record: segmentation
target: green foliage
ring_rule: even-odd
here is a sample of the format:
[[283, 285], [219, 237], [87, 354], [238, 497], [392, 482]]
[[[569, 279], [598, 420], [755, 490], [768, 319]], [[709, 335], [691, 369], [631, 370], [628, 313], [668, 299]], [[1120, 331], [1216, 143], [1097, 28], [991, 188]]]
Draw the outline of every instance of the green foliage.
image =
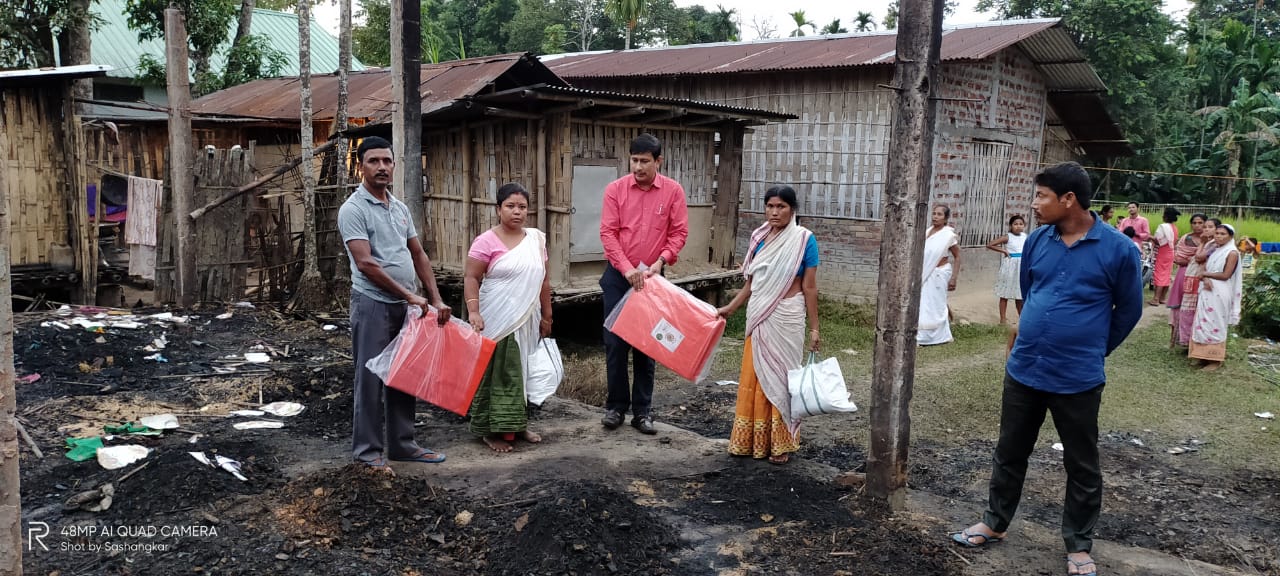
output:
[[[390, 65], [390, 33], [391, 11], [390, 0], [362, 0], [356, 19], [365, 22], [352, 28], [352, 52], [362, 63], [372, 66], [386, 67]], [[428, 58], [427, 47], [434, 44], [438, 49], [441, 36], [434, 25], [437, 15], [437, 8], [431, 0], [421, 0], [420, 7], [424, 22], [421, 35], [425, 61], [440, 61]]]
[[87, 26], [95, 26], [95, 18], [70, 0], [20, 0], [6, 3], [5, 9], [0, 10], [0, 68], [25, 68], [50, 67], [57, 65], [55, 40], [66, 31]]
[[1255, 272], [1245, 277], [1240, 325], [1241, 331], [1252, 336], [1280, 339], [1280, 261], [1273, 255], [1265, 255], [1255, 262]]
[[[227, 56], [227, 61], [221, 81], [222, 88], [240, 85], [259, 78], [279, 76], [289, 62], [286, 54], [271, 47], [270, 40], [264, 35], [255, 34], [242, 38], [240, 45], [232, 46]], [[231, 66], [232, 61], [238, 61], [238, 66]]]
[[798, 10], [788, 14], [793, 20], [795, 28], [790, 32], [789, 37], [805, 37], [805, 28], [807, 27], [812, 31], [816, 30], [816, 25], [806, 17], [804, 10]]
[[876, 25], [873, 16], [870, 12], [865, 12], [859, 11], [854, 20], [854, 31], [859, 32], [868, 32], [876, 29]]
[[556, 23], [546, 27], [541, 45], [538, 51], [543, 54], [553, 54], [562, 53], [567, 40], [567, 31], [565, 25]]
[[849, 30], [841, 26], [841, 21], [837, 18], [828, 24], [822, 27], [819, 33], [824, 35], [831, 34], [840, 34], [847, 33]]

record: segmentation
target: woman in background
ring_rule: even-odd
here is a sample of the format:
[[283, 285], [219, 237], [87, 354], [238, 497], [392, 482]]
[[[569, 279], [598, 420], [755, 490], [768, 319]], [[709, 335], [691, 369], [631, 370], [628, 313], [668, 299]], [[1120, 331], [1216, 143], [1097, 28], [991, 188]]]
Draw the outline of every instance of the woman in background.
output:
[[1180, 313], [1184, 303], [1184, 295], [1187, 274], [1189, 270], [1193, 265], [1194, 258], [1202, 243], [1201, 237], [1207, 217], [1203, 214], [1197, 213], [1190, 217], [1191, 231], [1180, 239], [1176, 244], [1174, 252], [1174, 262], [1178, 267], [1170, 288], [1167, 304], [1170, 311], [1171, 340], [1170, 347], [1187, 346], [1189, 334], [1184, 334], [1180, 329]]
[[1174, 261], [1174, 247], [1178, 238], [1176, 222], [1181, 213], [1173, 207], [1165, 207], [1163, 215], [1163, 223], [1159, 225], [1153, 237], [1155, 247], [1154, 270], [1153, 283], [1155, 287], [1154, 298], [1149, 304], [1158, 306], [1164, 304], [1172, 281], [1172, 268]]
[[917, 342], [921, 345], [934, 345], [947, 343], [953, 340], [950, 328], [947, 292], [955, 290], [960, 266], [959, 257], [958, 236], [953, 228], [948, 225], [950, 208], [939, 204], [932, 209], [932, 226], [927, 233], [925, 246]]
[[1201, 361], [1205, 371], [1217, 370], [1226, 359], [1226, 343], [1232, 326], [1239, 322], [1242, 296], [1242, 272], [1239, 263], [1239, 252], [1234, 243], [1235, 230], [1229, 224], [1221, 224], [1215, 230], [1214, 241], [1216, 248], [1207, 260], [1202, 276], [1202, 283], [1193, 324], [1189, 352], [1189, 357]]

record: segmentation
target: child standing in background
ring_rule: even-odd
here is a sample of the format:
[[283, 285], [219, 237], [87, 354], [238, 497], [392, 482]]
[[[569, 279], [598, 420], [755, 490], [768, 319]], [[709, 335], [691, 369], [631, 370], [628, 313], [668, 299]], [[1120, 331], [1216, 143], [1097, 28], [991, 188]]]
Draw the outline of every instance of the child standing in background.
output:
[[1000, 324], [1007, 324], [1007, 306], [1009, 300], [1013, 300], [1020, 316], [1023, 305], [1020, 283], [1021, 253], [1026, 237], [1026, 220], [1020, 215], [1013, 215], [1009, 221], [1009, 233], [994, 240], [987, 245], [988, 249], [1004, 255], [995, 286], [995, 294], [999, 299]]

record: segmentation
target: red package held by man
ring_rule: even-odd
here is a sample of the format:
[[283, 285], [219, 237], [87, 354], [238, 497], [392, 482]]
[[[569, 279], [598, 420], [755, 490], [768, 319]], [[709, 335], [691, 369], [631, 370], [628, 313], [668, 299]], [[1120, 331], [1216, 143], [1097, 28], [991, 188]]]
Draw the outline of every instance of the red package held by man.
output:
[[718, 315], [715, 307], [701, 300], [660, 276], [646, 278], [642, 291], [629, 290], [606, 320], [605, 327], [632, 346], [684, 378], [696, 383], [704, 379], [725, 326], [725, 320]]
[[435, 309], [430, 309], [424, 317], [407, 319], [400, 336], [400, 343], [385, 382], [389, 386], [442, 408], [465, 417], [496, 346], [495, 342], [478, 334], [466, 323], [454, 318], [441, 327]]

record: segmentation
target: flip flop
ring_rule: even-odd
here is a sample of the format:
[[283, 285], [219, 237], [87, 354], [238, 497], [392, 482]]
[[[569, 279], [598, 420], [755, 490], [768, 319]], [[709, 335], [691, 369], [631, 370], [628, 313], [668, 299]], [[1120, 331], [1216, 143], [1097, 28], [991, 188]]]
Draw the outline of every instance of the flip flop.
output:
[[419, 452], [412, 456], [405, 458], [392, 458], [393, 461], [415, 462], [426, 463], [439, 463], [445, 461], [446, 456], [430, 449], [422, 448]]
[[1072, 565], [1079, 571], [1084, 566], [1094, 565], [1094, 569], [1089, 572], [1078, 572], [1073, 574], [1068, 571], [1068, 576], [1097, 576], [1096, 562], [1091, 559], [1081, 562], [1079, 562], [1072, 560], [1068, 556], [1067, 562]]
[[[966, 528], [960, 532], [951, 534], [951, 539], [956, 543], [968, 548], [978, 548], [1001, 541], [1005, 538], [994, 536], [990, 536], [977, 532], [970, 533]], [[981, 542], [972, 542], [976, 538], [980, 538]]]

